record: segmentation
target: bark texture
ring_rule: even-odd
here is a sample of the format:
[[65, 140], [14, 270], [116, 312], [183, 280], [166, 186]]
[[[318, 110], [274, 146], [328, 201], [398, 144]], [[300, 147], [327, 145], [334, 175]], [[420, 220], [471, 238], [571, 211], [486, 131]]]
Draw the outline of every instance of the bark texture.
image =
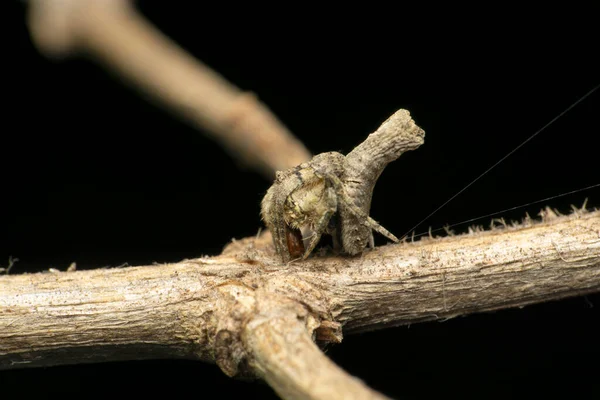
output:
[[[259, 321], [295, 316], [294, 321], [300, 321], [307, 335], [320, 342], [341, 342], [341, 330], [350, 333], [503, 308], [514, 307], [600, 291], [600, 211], [576, 213], [558, 217], [548, 210], [543, 222], [526, 221], [520, 227], [500, 227], [490, 231], [379, 247], [354, 258], [314, 257], [304, 261], [281, 265], [272, 248], [270, 234], [232, 242], [220, 256], [183, 261], [175, 264], [69, 272], [28, 274], [0, 277], [0, 369], [113, 360], [170, 357], [194, 358], [217, 363], [225, 373], [266, 376], [268, 371], [278, 368], [276, 351], [269, 357], [264, 350], [273, 330]], [[279, 338], [289, 344], [303, 342], [306, 338], [299, 334], [298, 339]], [[288, 349], [280, 354], [294, 354]]]
[[310, 314], [296, 303], [276, 301], [266, 308], [264, 313], [258, 315], [247, 324], [244, 334], [244, 342], [253, 355], [251, 365], [274, 389], [284, 399], [347, 399], [382, 400], [387, 398], [370, 389], [355, 377], [350, 377], [324, 355], [307, 332], [307, 323], [311, 322]]

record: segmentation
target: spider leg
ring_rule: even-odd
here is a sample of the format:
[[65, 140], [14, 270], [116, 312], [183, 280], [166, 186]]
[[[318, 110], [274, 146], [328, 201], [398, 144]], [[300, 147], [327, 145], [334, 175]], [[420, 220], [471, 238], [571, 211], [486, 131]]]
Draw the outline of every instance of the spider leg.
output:
[[276, 253], [282, 258], [283, 262], [291, 261], [290, 244], [292, 249], [297, 247], [294, 242], [290, 242], [290, 238], [295, 239], [289, 235], [296, 236], [296, 232], [291, 232], [284, 219], [284, 207], [285, 201], [289, 195], [291, 193], [304, 182], [302, 171], [308, 167], [305, 163], [299, 166], [282, 172], [278, 172], [276, 180], [268, 190], [261, 203], [261, 212], [262, 218], [272, 234]]
[[262, 217], [271, 233], [273, 237], [273, 241], [275, 248], [277, 254], [281, 256], [284, 262], [289, 260], [290, 256], [287, 250], [283, 244], [286, 242], [286, 230], [285, 223], [283, 219], [283, 202], [281, 199], [282, 195], [279, 191], [277, 186], [274, 185], [267, 193], [262, 202]]
[[369, 248], [373, 249], [375, 247], [373, 233], [372, 235], [372, 230], [370, 233], [368, 242]]
[[[367, 220], [365, 224], [382, 235], [394, 242], [397, 243], [399, 242], [399, 239], [376, 221], [370, 217], [367, 217]], [[371, 247], [374, 247], [374, 243], [370, 243]], [[371, 236], [371, 240], [372, 242], [372, 238]]]
[[342, 181], [336, 176], [331, 174], [327, 174], [326, 177], [329, 182], [333, 185], [337, 196], [349, 210], [353, 214], [358, 217], [362, 224], [376, 231], [384, 236], [394, 242], [399, 242], [399, 239], [394, 235], [369, 216], [363, 211], [355, 205], [353, 201], [344, 189]]
[[315, 225], [314, 232], [302, 258], [305, 260], [314, 249], [318, 243], [323, 233], [326, 232], [329, 222], [331, 218], [337, 209], [337, 201], [335, 191], [331, 187], [327, 187], [324, 192], [325, 199], [327, 203], [327, 209], [321, 216]]

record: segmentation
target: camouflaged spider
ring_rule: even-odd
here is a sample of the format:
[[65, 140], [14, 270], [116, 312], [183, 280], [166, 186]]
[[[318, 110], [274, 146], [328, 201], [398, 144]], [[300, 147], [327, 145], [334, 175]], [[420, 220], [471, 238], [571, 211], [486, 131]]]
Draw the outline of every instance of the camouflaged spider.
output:
[[[263, 200], [262, 207], [264, 220], [271, 229], [277, 253], [284, 256], [285, 261], [298, 257], [307, 258], [317, 245], [323, 233], [329, 234], [333, 237], [334, 249], [342, 247], [339, 238], [341, 225], [332, 218], [335, 213], [343, 209], [353, 214], [365, 226], [378, 232], [396, 242], [397, 238], [357, 207], [344, 188], [342, 177], [345, 158], [342, 154], [334, 152], [318, 154], [311, 161], [282, 172], [278, 172], [276, 180]], [[301, 230], [304, 226], [312, 231], [308, 246], [304, 249]], [[372, 237], [368, 240], [372, 243]]]
[[[306, 259], [315, 248], [324, 232], [332, 236], [334, 250], [353, 255], [362, 252], [367, 245], [374, 247], [372, 229], [397, 243], [397, 238], [369, 216], [369, 212], [373, 189], [377, 179], [387, 164], [400, 156], [403, 152], [417, 148], [423, 142], [424, 132], [416, 125], [406, 110], [399, 110], [361, 144], [346, 156], [336, 152], [323, 153], [316, 156], [310, 161], [285, 171], [277, 171], [275, 181], [266, 194], [262, 202], [262, 218], [272, 234], [276, 252], [281, 256], [284, 262], [299, 258]], [[312, 233], [303, 238], [302, 230]], [[304, 246], [304, 239], [308, 244]]]

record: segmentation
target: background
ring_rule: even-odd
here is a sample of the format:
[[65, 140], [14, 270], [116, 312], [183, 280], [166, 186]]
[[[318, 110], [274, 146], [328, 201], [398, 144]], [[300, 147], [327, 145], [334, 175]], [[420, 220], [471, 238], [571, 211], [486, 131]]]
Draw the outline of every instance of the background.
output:
[[[596, 36], [585, 20], [588, 11], [561, 9], [559, 15], [546, 15], [543, 9], [529, 15], [519, 9], [392, 10], [373, 5], [331, 11], [295, 5], [280, 10], [253, 5], [248, 9], [207, 10], [191, 3], [139, 1], [139, 9], [166, 34], [239, 87], [255, 92], [314, 153], [336, 150], [347, 153], [398, 108], [406, 108], [426, 132], [425, 145], [388, 166], [379, 180], [373, 199], [372, 216], [399, 237], [515, 147], [600, 83]], [[10, 273], [36, 272], [52, 267], [63, 270], [75, 261], [78, 269], [171, 262], [218, 253], [231, 239], [255, 235], [260, 227], [259, 203], [270, 184], [255, 172], [241, 168], [214, 142], [154, 106], [100, 67], [80, 57], [56, 63], [40, 56], [31, 43], [24, 22], [24, 3], [6, 3], [0, 16], [9, 42], [5, 49], [0, 164], [0, 267], [12, 256], [20, 259]], [[526, 307], [350, 336], [327, 352], [334, 361], [381, 392], [397, 398], [529, 398], [560, 392], [575, 398], [599, 396], [600, 294]], [[591, 95], [416, 229], [418, 233], [599, 183], [598, 150], [600, 91]], [[174, 395], [217, 393], [220, 398], [248, 397], [277, 398], [266, 384], [231, 381], [216, 366], [187, 361], [147, 361], [74, 366], [0, 372], [0, 389], [23, 398], [52, 394], [152, 394], [162, 390]], [[544, 204], [568, 214], [571, 204], [600, 208], [600, 189], [596, 188], [500, 214], [510, 221], [537, 214]], [[490, 217], [472, 223], [488, 225]], [[467, 230], [467, 224], [455, 227], [456, 232]]]

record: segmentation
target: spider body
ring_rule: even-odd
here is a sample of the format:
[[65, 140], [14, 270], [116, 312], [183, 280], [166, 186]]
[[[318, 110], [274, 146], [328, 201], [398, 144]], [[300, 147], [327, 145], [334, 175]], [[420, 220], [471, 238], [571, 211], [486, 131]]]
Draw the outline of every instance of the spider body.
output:
[[[322, 234], [328, 230], [329, 221], [337, 209], [337, 198], [327, 178], [331, 174], [338, 176], [342, 171], [344, 156], [339, 153], [331, 152], [317, 155], [310, 161], [293, 168], [277, 173], [275, 182], [268, 191], [262, 202], [262, 216], [267, 226], [271, 230], [276, 250], [286, 262], [296, 258], [306, 258], [312, 251], [317, 244]], [[314, 233], [305, 248], [301, 232], [303, 229]]]
[[423, 143], [424, 133], [414, 122], [406, 110], [400, 110], [384, 122], [380, 128], [346, 156], [336, 152], [329, 152], [316, 155], [309, 161], [284, 171], [278, 171], [274, 182], [267, 192], [261, 204], [262, 219], [272, 233], [275, 249], [285, 263], [298, 258], [306, 259], [315, 248], [323, 234], [332, 235], [334, 251], [354, 255], [361, 253], [368, 246], [374, 247], [373, 229], [396, 243], [397, 238], [370, 217], [369, 212], [374, 185], [386, 165], [400, 156], [403, 152], [415, 149]]
[[[395, 237], [359, 209], [345, 191], [343, 182], [346, 158], [341, 154], [334, 151], [317, 155], [310, 162], [304, 163], [294, 168], [278, 173], [274, 184], [268, 191], [262, 203], [262, 211], [263, 219], [271, 231], [277, 253], [281, 255], [285, 262], [298, 258], [306, 259], [315, 248], [323, 234], [332, 235], [334, 249], [350, 254], [355, 254], [363, 250], [367, 243], [373, 243], [371, 229], [375, 229], [391, 239], [397, 241]], [[344, 230], [340, 229], [349, 214], [358, 220], [367, 230], [361, 229], [362, 238], [345, 238], [343, 232], [354, 233], [358, 230]], [[302, 230], [309, 233], [305, 239], [308, 243], [305, 247], [301, 234]], [[344, 245], [347, 243], [358, 243], [360, 248]]]

